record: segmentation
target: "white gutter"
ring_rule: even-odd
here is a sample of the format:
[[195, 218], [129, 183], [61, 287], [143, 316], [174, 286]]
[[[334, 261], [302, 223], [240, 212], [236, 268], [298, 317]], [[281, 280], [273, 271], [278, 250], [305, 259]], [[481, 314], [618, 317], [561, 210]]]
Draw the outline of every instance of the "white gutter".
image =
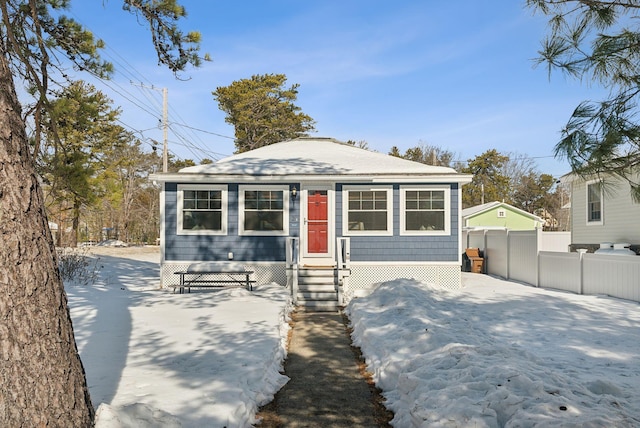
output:
[[302, 175], [298, 174], [286, 175], [246, 175], [242, 174], [220, 175], [169, 173], [167, 174], [154, 174], [150, 175], [150, 179], [158, 182], [176, 182], [209, 183], [250, 182], [301, 182], [322, 180], [323, 181], [345, 182], [400, 183], [410, 183], [414, 182], [419, 183], [431, 182], [435, 183], [448, 182], [456, 182], [461, 184], [465, 184], [471, 182], [473, 176], [469, 174], [421, 174], [417, 173], [403, 174], [392, 174], [388, 175], [382, 174], [355, 175], [317, 174], [310, 175], [306, 174]]

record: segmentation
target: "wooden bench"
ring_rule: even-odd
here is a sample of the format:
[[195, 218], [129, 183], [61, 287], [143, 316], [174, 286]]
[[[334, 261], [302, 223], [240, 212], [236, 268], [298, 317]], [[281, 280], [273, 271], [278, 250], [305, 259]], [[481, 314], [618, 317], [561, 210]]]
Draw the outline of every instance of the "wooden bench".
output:
[[177, 288], [180, 294], [184, 293], [185, 289], [190, 293], [190, 288], [225, 287], [244, 287], [248, 290], [252, 291], [255, 280], [251, 280], [250, 277], [253, 271], [237, 270], [191, 270], [187, 269], [186, 271], [173, 272], [180, 277], [180, 283], [173, 286], [175, 294]]

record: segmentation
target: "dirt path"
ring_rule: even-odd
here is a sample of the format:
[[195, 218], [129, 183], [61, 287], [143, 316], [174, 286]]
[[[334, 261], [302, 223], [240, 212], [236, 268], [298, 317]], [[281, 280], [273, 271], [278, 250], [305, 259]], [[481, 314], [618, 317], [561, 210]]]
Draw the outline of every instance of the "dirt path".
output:
[[285, 374], [292, 379], [277, 393], [273, 402], [263, 408], [259, 414], [263, 421], [260, 427], [388, 427], [392, 414], [384, 409], [380, 395], [364, 371], [364, 366], [357, 348], [351, 347], [351, 342], [343, 315], [336, 313], [314, 313], [296, 312], [293, 316], [293, 328], [291, 333], [287, 360], [284, 365]]

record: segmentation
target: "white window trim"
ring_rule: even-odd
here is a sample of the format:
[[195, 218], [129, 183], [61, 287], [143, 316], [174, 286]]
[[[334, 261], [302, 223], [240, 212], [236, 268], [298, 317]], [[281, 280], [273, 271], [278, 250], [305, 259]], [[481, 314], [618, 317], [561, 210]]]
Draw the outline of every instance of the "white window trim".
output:
[[[228, 215], [228, 187], [224, 185], [198, 184], [179, 184], [177, 187], [177, 202], [176, 206], [177, 212], [177, 222], [176, 235], [227, 235]], [[190, 229], [184, 230], [183, 225], [184, 220], [183, 217], [183, 200], [184, 190], [207, 190], [219, 190], [222, 192], [221, 197], [221, 230], [208, 230], [204, 229], [194, 230]]]
[[[240, 185], [238, 188], [238, 234], [244, 236], [289, 236], [289, 187], [286, 185]], [[244, 210], [245, 196], [245, 191], [283, 191], [283, 231], [261, 231], [245, 230], [244, 226], [245, 208]]]
[[[342, 236], [393, 236], [393, 208], [394, 204], [393, 197], [393, 186], [379, 186], [357, 185], [342, 186]], [[371, 231], [349, 230], [348, 224], [349, 212], [348, 201], [349, 203], [348, 194], [349, 191], [380, 191], [382, 190], [386, 191], [387, 195], [387, 229], [380, 231]]]
[[497, 218], [505, 218], [507, 217], [507, 213], [505, 209], [503, 208], [501, 208], [497, 210]]
[[[400, 186], [400, 235], [407, 236], [445, 236], [451, 234], [451, 190], [450, 186], [443, 186], [417, 185], [415, 186]], [[406, 218], [405, 214], [406, 204], [406, 190], [444, 191], [444, 230], [406, 230]]]
[[[604, 223], [604, 189], [602, 184], [602, 180], [597, 179], [595, 180], [591, 180], [586, 182], [585, 191], [585, 222], [587, 226], [602, 226]], [[600, 220], [596, 221], [590, 221], [589, 218], [590, 211], [589, 204], [589, 186], [595, 184], [600, 184]]]

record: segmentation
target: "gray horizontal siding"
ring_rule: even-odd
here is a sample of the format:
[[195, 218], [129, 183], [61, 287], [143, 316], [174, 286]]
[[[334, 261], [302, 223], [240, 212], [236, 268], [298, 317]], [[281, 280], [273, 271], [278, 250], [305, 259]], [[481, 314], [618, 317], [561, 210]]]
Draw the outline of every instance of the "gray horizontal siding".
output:
[[[451, 234], [447, 236], [403, 236], [399, 234], [400, 228], [400, 184], [393, 184], [393, 197], [394, 201], [393, 214], [393, 226], [394, 232], [393, 236], [350, 236], [351, 250], [351, 260], [358, 262], [376, 261], [399, 262], [458, 261], [460, 252], [458, 234], [458, 202], [459, 186], [455, 184], [451, 185]], [[336, 236], [342, 236], [342, 185], [337, 185], [336, 190]], [[449, 183], [438, 183], [447, 185]], [[375, 183], [383, 185], [385, 183]]]
[[389, 261], [406, 262], [443, 261], [458, 261], [458, 244], [447, 240], [437, 241], [433, 238], [413, 237], [398, 237], [383, 237], [386, 239], [366, 239], [363, 237], [351, 237], [351, 261]]
[[640, 204], [634, 203], [631, 198], [629, 183], [620, 179], [605, 177], [605, 185], [604, 200], [602, 204], [602, 224], [592, 225], [587, 223], [587, 199], [586, 182], [576, 178], [572, 183], [571, 209], [572, 215], [572, 244], [598, 244], [603, 242], [640, 244]]
[[[237, 184], [229, 184], [228, 189], [228, 235], [176, 235], [177, 215], [177, 183], [165, 183], [165, 261], [204, 261], [227, 260], [227, 253], [234, 252], [234, 261], [258, 261], [285, 262], [286, 236], [238, 236], [238, 213]], [[458, 261], [460, 252], [458, 234], [458, 203], [459, 185], [453, 184], [451, 188], [451, 234], [447, 236], [399, 236], [400, 223], [399, 194], [400, 184], [393, 184], [394, 203], [393, 212], [394, 236], [351, 236], [351, 260], [363, 262], [445, 262]], [[336, 236], [342, 236], [342, 202], [341, 191], [342, 187], [339, 183], [336, 187], [335, 213]], [[299, 236], [300, 203], [298, 199], [290, 207], [290, 236]], [[299, 189], [300, 183], [294, 183]]]
[[[182, 183], [167, 183], [165, 187], [165, 261], [223, 261], [228, 259], [228, 253], [233, 251], [234, 261], [270, 261], [285, 262], [285, 254], [286, 236], [238, 236], [238, 184], [228, 184], [228, 228], [227, 235], [177, 235], [177, 185]], [[291, 217], [299, 218], [299, 204], [291, 205]], [[297, 237], [299, 231], [290, 227], [290, 233]]]
[[227, 260], [229, 252], [233, 252], [235, 261], [285, 261], [285, 237], [240, 237], [236, 235], [218, 236], [201, 236], [179, 235], [174, 234], [165, 238], [165, 259], [175, 261], [222, 261]]

